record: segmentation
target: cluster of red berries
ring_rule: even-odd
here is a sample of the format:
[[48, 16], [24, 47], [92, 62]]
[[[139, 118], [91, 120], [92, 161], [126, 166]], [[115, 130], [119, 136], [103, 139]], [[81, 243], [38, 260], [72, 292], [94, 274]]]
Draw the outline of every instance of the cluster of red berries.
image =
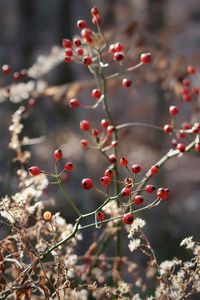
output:
[[[38, 166], [33, 166], [28, 169], [30, 175], [35, 176], [42, 174], [40, 173], [45, 173], [45, 172], [41, 170]], [[63, 154], [61, 149], [56, 149], [53, 154], [54, 158], [56, 162], [60, 161], [63, 157]], [[74, 168], [74, 166], [72, 162], [68, 162], [64, 164], [63, 171], [72, 171]]]
[[[191, 87], [191, 83], [189, 79], [186, 78], [182, 80], [182, 84], [183, 86], [181, 92], [183, 101], [188, 102], [190, 102], [191, 101], [193, 96], [198, 96], [200, 93], [200, 88], [198, 87]], [[196, 68], [193, 66], [189, 65], [187, 68], [187, 73], [190, 75], [196, 75]]]
[[19, 70], [21, 71], [13, 72], [13, 75], [12, 73], [12, 69], [11, 68], [8, 64], [4, 64], [1, 68], [2, 69], [2, 73], [6, 76], [10, 75], [12, 74], [12, 76], [13, 80], [17, 81], [22, 79], [27, 76], [27, 70], [25, 69]]

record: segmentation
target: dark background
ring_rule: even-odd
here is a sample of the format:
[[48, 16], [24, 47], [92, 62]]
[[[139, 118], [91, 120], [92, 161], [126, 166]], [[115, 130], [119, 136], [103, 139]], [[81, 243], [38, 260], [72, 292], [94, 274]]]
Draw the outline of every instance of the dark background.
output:
[[[48, 56], [54, 45], [60, 46], [63, 37], [71, 37], [77, 33], [76, 24], [76, 19], [86, 19], [90, 24], [90, 9], [93, 5], [97, 5], [102, 13], [103, 20], [102, 27], [113, 42], [121, 40], [128, 48], [133, 61], [137, 61], [139, 51], [151, 51], [156, 60], [159, 56], [159, 61], [151, 66], [128, 75], [134, 82], [132, 90], [123, 90], [118, 83], [109, 88], [109, 95], [110, 105], [114, 112], [115, 120], [118, 124], [127, 121], [138, 121], [155, 124], [162, 126], [168, 121], [168, 106], [176, 103], [184, 113], [180, 120], [189, 121], [190, 107], [187, 103], [183, 103], [177, 95], [172, 91], [171, 87], [175, 81], [181, 78], [188, 63], [194, 64], [198, 70], [200, 58], [199, 50], [200, 44], [200, 2], [193, 0], [147, 0], [133, 1], [123, 0], [103, 1], [31, 0], [0, 0], [0, 64], [10, 63], [13, 71], [17, 71], [23, 68], [29, 69], [35, 62], [39, 55]], [[97, 153], [90, 151], [83, 153], [79, 145], [79, 141], [83, 136], [79, 129], [79, 121], [84, 118], [90, 118], [96, 127], [103, 116], [102, 112], [96, 113], [78, 110], [74, 112], [67, 107], [64, 95], [73, 95], [74, 91], [67, 87], [62, 94], [59, 88], [61, 85], [91, 78], [85, 68], [75, 64], [67, 65], [61, 61], [52, 70], [39, 78], [46, 82], [48, 86], [56, 86], [58, 90], [51, 96], [38, 95], [36, 107], [29, 119], [25, 120], [25, 127], [24, 134], [30, 137], [45, 136], [45, 142], [28, 147], [32, 154], [30, 165], [38, 164], [45, 170], [51, 170], [53, 166], [52, 152], [58, 147], [62, 147], [65, 160], [72, 160], [75, 164], [75, 172], [68, 182], [69, 189], [74, 196], [81, 209], [85, 212], [95, 208], [99, 200], [99, 196], [92, 192], [86, 193], [79, 189], [81, 177], [92, 177], [97, 183], [106, 165], [105, 161]], [[169, 201], [151, 211], [146, 211], [140, 215], [147, 220], [146, 232], [158, 256], [159, 261], [177, 256], [183, 258], [188, 256], [179, 246], [181, 239], [192, 234], [197, 240], [199, 236], [200, 183], [199, 156], [191, 154], [187, 154], [178, 159], [174, 158], [165, 165], [155, 181], [156, 186], [169, 186], [171, 193]], [[163, 137], [162, 132], [136, 127], [125, 134], [120, 151], [121, 155], [128, 155], [131, 162], [137, 162], [143, 164], [144, 170], [157, 161], [167, 150], [170, 144], [170, 137]], [[11, 194], [17, 190], [17, 183], [13, 171], [17, 167], [11, 164], [12, 151], [8, 150], [9, 136], [8, 127], [11, 121], [11, 115], [19, 105], [25, 105], [28, 99], [20, 100], [16, 103], [1, 99], [0, 108], [0, 136], [1, 140], [0, 155], [0, 191], [1, 195]], [[68, 222], [73, 222], [74, 217], [58, 189], [54, 187], [49, 187], [47, 195], [43, 197], [47, 207], [53, 211], [61, 211], [61, 215], [66, 218]], [[78, 89], [78, 98], [87, 104], [89, 94], [88, 90]], [[89, 247], [90, 238], [85, 238], [80, 247], [80, 253]], [[5, 79], [1, 76], [0, 81], [1, 87], [11, 85], [11, 79]], [[83, 235], [91, 237], [91, 231], [87, 230]], [[162, 70], [162, 63], [167, 65]]]

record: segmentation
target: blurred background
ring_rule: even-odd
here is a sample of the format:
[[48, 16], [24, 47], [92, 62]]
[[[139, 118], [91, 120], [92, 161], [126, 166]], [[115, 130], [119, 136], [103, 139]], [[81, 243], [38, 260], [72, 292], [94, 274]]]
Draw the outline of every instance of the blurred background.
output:
[[[8, 99], [4, 93], [13, 83], [13, 78], [0, 75], [0, 142], [0, 195], [11, 194], [17, 190], [17, 179], [13, 172], [18, 166], [12, 163], [13, 152], [7, 148], [11, 137], [8, 128], [11, 123], [11, 116], [18, 107], [26, 104], [30, 98], [35, 97], [36, 105], [29, 117], [25, 121], [23, 135], [33, 138], [44, 136], [43, 142], [27, 147], [32, 153], [30, 165], [39, 165], [46, 170], [52, 170], [54, 165], [52, 154], [56, 148], [61, 147], [64, 154], [64, 161], [71, 160], [75, 165], [75, 172], [67, 180], [66, 184], [76, 200], [81, 210], [85, 212], [95, 208], [103, 200], [94, 192], [83, 192], [79, 186], [82, 177], [92, 177], [97, 183], [108, 163], [93, 150], [83, 151], [78, 141], [85, 137], [78, 127], [81, 119], [90, 119], [94, 127], [100, 127], [99, 122], [104, 116], [100, 108], [98, 112], [82, 110], [71, 110], [66, 103], [72, 97], [77, 96], [82, 103], [92, 104], [89, 94], [94, 86], [91, 76], [83, 66], [73, 63], [69, 65], [64, 63], [64, 55], [61, 46], [62, 38], [71, 38], [78, 33], [75, 22], [79, 19], [84, 19], [91, 25], [90, 8], [95, 5], [99, 7], [102, 15], [102, 27], [109, 42], [121, 42], [125, 45], [130, 63], [137, 63], [140, 53], [145, 51], [152, 52], [153, 62], [151, 66], [145, 66], [127, 75], [133, 82], [131, 89], [122, 89], [121, 78], [111, 81], [108, 87], [109, 103], [116, 124], [132, 121], [154, 124], [162, 127], [169, 121], [168, 106], [175, 104], [179, 106], [181, 113], [177, 122], [181, 127], [182, 121], [193, 122], [199, 120], [197, 109], [191, 120], [191, 107], [196, 102], [190, 104], [183, 102], [180, 95], [181, 83], [186, 74], [187, 63], [199, 68], [200, 58], [200, 2], [195, 0], [114, 0], [110, 1], [102, 0], [95, 1], [83, 0], [42, 0], [0, 0], [0, 64], [10, 64], [13, 73], [25, 68], [30, 76], [15, 83], [18, 87], [13, 89], [13, 96]], [[155, 209], [141, 214], [147, 222], [146, 233], [160, 261], [174, 257], [186, 258], [187, 254], [179, 245], [182, 238], [192, 235], [198, 240], [200, 221], [199, 215], [200, 207], [200, 172], [199, 155], [187, 154], [179, 158], [174, 158], [167, 162], [154, 182], [156, 186], [166, 186], [170, 188], [170, 199]], [[162, 132], [148, 128], [134, 127], [120, 133], [122, 141], [119, 151], [120, 155], [127, 155], [131, 163], [141, 163], [144, 170], [156, 162], [171, 146], [171, 137], [164, 136]], [[43, 197], [46, 207], [54, 212], [61, 211], [61, 215], [69, 222], [73, 222], [74, 216], [58, 188], [51, 186]], [[80, 246], [80, 254], [89, 247], [90, 238], [85, 238]], [[123, 253], [143, 262], [143, 257], [137, 254], [129, 254], [125, 243]], [[82, 233], [86, 236], [92, 236], [92, 231], [88, 230]], [[199, 85], [197, 76], [192, 81], [195, 86]], [[113, 251], [111, 245], [109, 251]]]

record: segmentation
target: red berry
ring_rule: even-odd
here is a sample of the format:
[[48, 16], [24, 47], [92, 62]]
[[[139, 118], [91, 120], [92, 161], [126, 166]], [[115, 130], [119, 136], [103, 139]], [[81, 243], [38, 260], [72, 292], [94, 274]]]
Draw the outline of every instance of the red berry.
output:
[[79, 47], [75, 50], [76, 54], [77, 54], [81, 56], [85, 53], [84, 52], [83, 48]]
[[146, 185], [145, 190], [147, 193], [151, 193], [156, 189], [154, 185]]
[[187, 79], [183, 79], [182, 82], [183, 85], [186, 86], [190, 86], [190, 81]]
[[65, 48], [71, 48], [72, 46], [72, 41], [68, 39], [63, 39], [62, 42], [62, 46]]
[[178, 107], [176, 106], [170, 106], [169, 111], [170, 115], [173, 116], [177, 115], [179, 111]]
[[93, 89], [92, 92], [91, 96], [96, 99], [100, 99], [100, 98], [102, 95], [102, 93], [100, 89]]
[[106, 169], [104, 173], [104, 175], [110, 177], [111, 180], [113, 176], [113, 171], [110, 169]]
[[93, 7], [91, 10], [91, 15], [94, 16], [98, 15], [99, 13], [99, 9], [97, 7]]
[[11, 72], [11, 67], [8, 65], [6, 64], [2, 66], [2, 71], [4, 74], [5, 75], [9, 75]]
[[21, 79], [21, 74], [18, 72], [14, 72], [13, 75], [13, 79], [16, 80], [16, 81]]
[[186, 95], [190, 93], [190, 90], [187, 88], [183, 88], [181, 91], [182, 95]]
[[113, 58], [114, 60], [118, 61], [122, 61], [124, 58], [124, 53], [122, 52], [115, 52]]
[[85, 20], [78, 20], [77, 22], [77, 26], [79, 29], [83, 29], [87, 27], [87, 24]]
[[112, 43], [109, 47], [109, 51], [108, 49], [109, 53], [114, 53], [115, 51], [115, 45], [113, 44]]
[[171, 125], [169, 124], [165, 124], [163, 129], [164, 133], [168, 134], [172, 132], [172, 130], [173, 130]]
[[112, 147], [114, 148], [118, 145], [118, 141], [114, 140], [111, 142]]
[[134, 204], [140, 205], [144, 202], [144, 198], [140, 195], [138, 195], [134, 197]]
[[71, 56], [65, 56], [65, 62], [67, 63], [71, 63], [72, 59], [71, 60]]
[[200, 91], [200, 89], [197, 87], [193, 87], [192, 89], [192, 93], [196, 95], [199, 95]]
[[124, 224], [128, 224], [129, 225], [133, 223], [134, 219], [134, 218], [133, 214], [129, 213], [127, 214], [125, 214], [122, 219], [122, 220]]
[[71, 48], [66, 48], [65, 51], [65, 56], [72, 56], [73, 54], [73, 52]]
[[89, 56], [84, 56], [83, 59], [83, 63], [86, 65], [91, 65], [92, 63], [92, 58]]
[[102, 221], [105, 219], [105, 215], [104, 212], [100, 211], [98, 211], [96, 215], [97, 221], [101, 222]]
[[132, 81], [130, 79], [124, 78], [122, 82], [123, 87], [126, 88], [130, 87], [132, 85]]
[[108, 186], [110, 184], [111, 178], [108, 176], [104, 176], [100, 178], [101, 185], [102, 184], [106, 186]]
[[181, 130], [177, 133], [177, 137], [180, 139], [186, 138], [185, 137], [186, 135], [183, 130]]
[[80, 123], [80, 129], [84, 131], [89, 131], [90, 127], [90, 122], [87, 120], [82, 120]]
[[140, 57], [140, 62], [142, 62], [144, 64], [149, 64], [151, 61], [151, 53], [142, 53]]
[[159, 188], [157, 191], [157, 197], [161, 199], [167, 199], [169, 195], [169, 189], [167, 188]]
[[89, 178], [84, 178], [81, 183], [81, 184], [83, 188], [83, 189], [88, 190], [92, 188], [93, 186], [93, 181]]
[[74, 98], [69, 101], [69, 106], [73, 108], [75, 108], [79, 107], [79, 102], [77, 98]]
[[92, 35], [92, 30], [88, 28], [85, 28], [81, 30], [81, 35], [82, 37], [87, 39], [88, 38]]
[[195, 151], [199, 153], [200, 151], [200, 143], [196, 143], [195, 146]]
[[181, 143], [178, 143], [176, 147], [176, 149], [180, 151], [181, 152], [185, 152], [185, 148], [186, 148], [185, 144]]
[[110, 125], [107, 127], [107, 134], [110, 135], [114, 132], [115, 128], [114, 126]]
[[196, 68], [194, 66], [190, 65], [188, 66], [187, 67], [187, 72], [192, 75], [195, 75], [196, 73]]
[[155, 165], [153, 165], [150, 169], [151, 175], [153, 175], [157, 174], [159, 170], [159, 166]]
[[93, 136], [97, 137], [99, 134], [99, 133], [98, 129], [94, 128], [93, 128], [91, 132]]
[[135, 165], [132, 165], [131, 170], [132, 168], [132, 172], [135, 174], [138, 174], [142, 169], [143, 168], [139, 165], [137, 164], [133, 164]]
[[124, 184], [125, 186], [130, 188], [131, 186], [132, 188], [133, 180], [130, 178], [125, 178], [124, 180]]
[[124, 187], [121, 192], [122, 197], [128, 197], [131, 193], [131, 189], [127, 187]]
[[81, 40], [78, 38], [74, 38], [73, 40], [73, 44], [78, 47], [82, 46], [81, 45]]
[[196, 124], [195, 122], [192, 128], [192, 132], [197, 134], [200, 133], [200, 123], [196, 122]]
[[122, 52], [124, 50], [124, 46], [120, 43], [116, 43], [114, 46], [115, 53], [116, 52]]
[[62, 152], [62, 150], [60, 149], [58, 149], [54, 151], [54, 158], [57, 160], [61, 160], [63, 155]]
[[71, 162], [67, 162], [64, 166], [64, 170], [67, 171], [72, 171], [74, 167], [72, 163]]
[[110, 124], [110, 122], [106, 119], [102, 119], [101, 122], [101, 127], [106, 129]]
[[30, 175], [35, 176], [39, 175], [41, 173], [41, 169], [40, 168], [36, 166], [33, 166], [28, 169], [28, 170], [30, 174]]
[[95, 26], [96, 25], [101, 23], [101, 19], [100, 15], [97, 15], [92, 18], [92, 22]]
[[80, 141], [81, 146], [85, 148], [87, 148], [89, 144], [89, 142], [87, 140], [83, 139]]
[[117, 160], [117, 158], [115, 154], [110, 154], [108, 158], [110, 159], [108, 160], [112, 163], [115, 163]]
[[192, 98], [190, 94], [184, 94], [183, 96], [183, 100], [186, 102], [190, 102]]
[[33, 108], [34, 108], [36, 104], [36, 100], [34, 98], [30, 98], [32, 99], [29, 99], [28, 103], [28, 107], [32, 109]]
[[128, 158], [126, 157], [122, 157], [120, 160], [120, 164], [123, 166], [127, 166], [128, 162]]
[[189, 123], [185, 122], [182, 124], [182, 126], [183, 130], [187, 130], [191, 129], [191, 125]]

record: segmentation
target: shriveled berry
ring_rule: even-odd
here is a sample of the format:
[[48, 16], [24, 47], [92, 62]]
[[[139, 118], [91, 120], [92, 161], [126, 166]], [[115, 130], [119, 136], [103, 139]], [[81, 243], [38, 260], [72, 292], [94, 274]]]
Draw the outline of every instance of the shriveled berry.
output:
[[73, 39], [73, 43], [76, 47], [80, 47], [82, 43], [81, 42], [80, 38], [75, 38]]
[[190, 81], [187, 79], [183, 79], [182, 82], [183, 85], [186, 86], [190, 86]]
[[76, 49], [75, 50], [76, 54], [80, 55], [81, 57], [84, 53], [84, 52], [83, 48], [79, 47]]
[[101, 222], [101, 221], [105, 220], [105, 216], [104, 212], [100, 211], [98, 211], [96, 215], [97, 221]]
[[134, 218], [133, 214], [129, 213], [127, 214], [125, 214], [122, 219], [122, 220], [124, 224], [128, 224], [129, 225], [133, 223], [134, 219]]
[[200, 133], [200, 123], [198, 122], [194, 123], [194, 124], [192, 128], [192, 132], [197, 134]]
[[121, 192], [122, 197], [128, 197], [131, 193], [131, 189], [127, 187], [124, 187]]
[[150, 172], [152, 176], [153, 175], [157, 174], [159, 170], [159, 166], [155, 165], [154, 165], [150, 168]]
[[184, 131], [183, 130], [179, 130], [181, 131], [177, 132], [177, 137], [180, 139], [182, 139], [186, 137], [186, 135]]
[[84, 131], [89, 131], [90, 127], [90, 122], [87, 120], [82, 120], [80, 123], [80, 129]]
[[185, 152], [186, 145], [182, 143], [178, 143], [176, 147], [176, 149], [180, 151], [181, 152]]
[[68, 162], [64, 165], [64, 170], [67, 171], [72, 171], [74, 167], [73, 164], [74, 163]]
[[147, 64], [151, 63], [151, 53], [142, 53], [140, 57], [140, 62], [144, 63], [142, 64]]
[[197, 87], [193, 87], [192, 89], [192, 93], [195, 95], [199, 95], [200, 93], [200, 89]]
[[134, 164], [133, 166], [132, 164], [131, 170], [132, 168], [132, 172], [135, 174], [139, 174], [137, 173], [141, 172], [142, 168], [140, 165], [136, 164]]
[[151, 184], [147, 185], [146, 184], [145, 190], [147, 193], [151, 193], [155, 191], [154, 190], [157, 188], [153, 185], [149, 185]]
[[79, 106], [79, 102], [77, 98], [74, 98], [69, 101], [69, 106], [73, 108], [78, 108]]
[[128, 162], [128, 158], [126, 157], [122, 157], [120, 160], [120, 164], [123, 166], [127, 166]]
[[134, 204], [139, 205], [140, 205], [144, 202], [144, 198], [140, 195], [136, 195], [134, 198]]
[[54, 151], [54, 158], [57, 160], [61, 160], [63, 155], [62, 152], [62, 150], [60, 149], [58, 149]]
[[35, 176], [36, 176], [40, 174], [41, 174], [41, 169], [40, 168], [36, 166], [33, 166], [28, 169], [28, 170], [30, 174], [30, 175]]
[[96, 25], [101, 23], [101, 19], [100, 15], [97, 15], [92, 18], [92, 22], [95, 26]]
[[49, 211], [45, 211], [43, 214], [43, 219], [47, 222], [51, 221], [52, 219], [52, 213]]
[[89, 178], [84, 178], [81, 183], [81, 184], [83, 188], [83, 189], [88, 190], [92, 188], [93, 186], [93, 181]]
[[101, 185], [102, 184], [106, 186], [108, 186], [110, 184], [111, 180], [112, 179], [108, 176], [104, 176], [100, 178]]
[[114, 140], [111, 142], [111, 144], [113, 148], [117, 147], [118, 143], [118, 141]]

